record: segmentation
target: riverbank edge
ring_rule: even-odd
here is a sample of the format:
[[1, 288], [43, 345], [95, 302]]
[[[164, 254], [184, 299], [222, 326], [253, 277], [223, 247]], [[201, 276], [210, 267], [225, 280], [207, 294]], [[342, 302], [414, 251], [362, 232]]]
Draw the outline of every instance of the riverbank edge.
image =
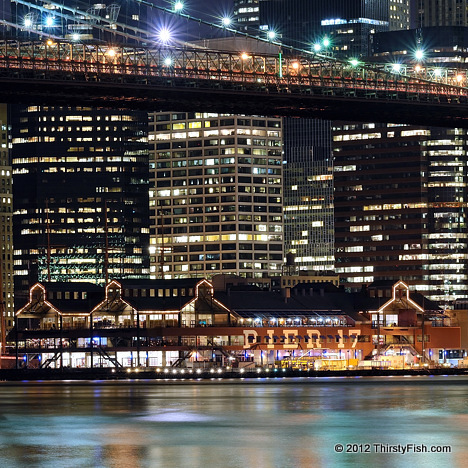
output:
[[468, 375], [468, 369], [462, 368], [387, 369], [324, 370], [320, 371], [314, 370], [278, 369], [265, 369], [261, 368], [245, 369], [242, 373], [238, 370], [216, 369], [209, 369], [190, 372], [186, 369], [167, 369], [151, 370], [134, 368], [126, 369], [95, 368], [91, 369], [0, 369], [0, 381], [27, 381], [62, 380], [82, 381], [113, 380], [162, 380], [167, 381], [229, 379], [264, 378], [274, 379], [292, 377], [358, 377], [421, 376], [445, 376]]

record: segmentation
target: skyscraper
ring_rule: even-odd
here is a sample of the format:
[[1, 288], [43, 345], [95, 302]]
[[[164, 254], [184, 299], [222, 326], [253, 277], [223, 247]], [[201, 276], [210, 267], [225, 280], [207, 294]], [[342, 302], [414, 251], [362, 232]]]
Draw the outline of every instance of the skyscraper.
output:
[[466, 130], [387, 124], [347, 124], [336, 124], [334, 129], [335, 181], [336, 270], [345, 285], [351, 289], [361, 288], [361, 284], [381, 280], [394, 281], [402, 279], [435, 301], [448, 306], [457, 298], [466, 297], [468, 274], [468, 235], [466, 231], [466, 217], [468, 174], [466, 159], [468, 136]]
[[389, 0], [389, 31], [401, 30], [405, 30], [410, 28], [411, 20], [411, 9], [410, 0]]
[[468, 26], [468, 0], [419, 0], [418, 5], [418, 27], [439, 26]]
[[[13, 292], [14, 294], [13, 269], [13, 226], [12, 222], [13, 216], [12, 183], [12, 171], [9, 150], [9, 138], [10, 128], [8, 123], [7, 106], [0, 103], [0, 303], [0, 314], [4, 314], [6, 328], [11, 328], [14, 314]], [[0, 322], [0, 327], [4, 326]]]
[[14, 195], [15, 273], [17, 300], [25, 302], [21, 295], [34, 281], [87, 281], [103, 283], [107, 277], [140, 278], [149, 276], [148, 254], [149, 240], [147, 113], [80, 107], [72, 108], [28, 106], [14, 108], [12, 112]]
[[329, 43], [322, 47], [321, 52], [332, 53], [338, 56], [348, 57], [369, 55], [370, 47], [370, 34], [389, 30], [389, 0], [369, 0], [364, 2], [360, 0], [316, 0], [312, 2], [307, 0], [266, 0], [260, 2], [260, 28], [276, 31], [280, 36], [283, 43], [297, 48], [309, 50], [316, 44], [321, 43], [325, 35], [329, 39]]
[[331, 122], [311, 119], [299, 119], [285, 118], [283, 122], [284, 142], [284, 212], [285, 234], [285, 253], [290, 252], [294, 254], [295, 266], [300, 270], [313, 270], [317, 271], [334, 270], [334, 225], [333, 202], [333, 172]]
[[281, 119], [249, 116], [190, 113], [175, 113], [161, 112], [154, 114], [150, 137], [154, 142], [151, 164], [152, 176], [151, 208], [152, 214], [151, 276], [168, 278], [209, 277], [218, 273], [228, 273], [251, 278], [258, 278], [280, 274], [283, 260], [283, 225]]

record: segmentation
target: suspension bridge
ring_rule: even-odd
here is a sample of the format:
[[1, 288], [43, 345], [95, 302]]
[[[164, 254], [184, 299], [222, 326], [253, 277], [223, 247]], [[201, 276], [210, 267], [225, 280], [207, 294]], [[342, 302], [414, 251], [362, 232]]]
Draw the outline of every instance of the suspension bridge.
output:
[[[465, 85], [466, 75], [455, 69], [396, 67], [390, 64], [380, 65], [338, 60], [328, 56], [284, 47], [271, 41], [264, 41], [278, 48], [276, 53], [252, 53], [248, 50], [209, 50], [198, 44], [148, 43], [148, 32], [133, 26], [130, 32], [122, 23], [91, 21], [90, 26], [113, 31], [122, 36], [122, 41], [103, 42], [83, 41], [78, 38], [46, 34], [41, 30], [28, 31], [28, 37], [4, 37], [0, 42], [0, 101], [36, 105], [74, 105], [120, 107], [135, 109], [213, 112], [306, 117], [340, 120], [379, 121], [468, 128], [468, 90]], [[60, 4], [68, 13], [59, 14], [73, 17], [78, 11]], [[9, 27], [24, 33], [24, 25], [9, 23]], [[36, 4], [18, 0], [17, 2], [41, 9]], [[93, 13], [87, 12], [87, 20], [94, 20]]]

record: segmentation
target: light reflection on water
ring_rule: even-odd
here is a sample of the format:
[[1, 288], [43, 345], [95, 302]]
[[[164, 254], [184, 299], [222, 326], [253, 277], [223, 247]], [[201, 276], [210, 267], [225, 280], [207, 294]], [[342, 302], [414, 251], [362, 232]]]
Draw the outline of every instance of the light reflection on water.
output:
[[[179, 468], [218, 467], [293, 468], [365, 466], [398, 467], [467, 466], [468, 452], [465, 442], [468, 435], [468, 379], [464, 377], [429, 377], [393, 378], [330, 379], [299, 379], [168, 383], [159, 381], [131, 382], [85, 382], [0, 383], [0, 439], [1, 467], [150, 467]], [[452, 454], [422, 454], [376, 453], [371, 444], [394, 444], [452, 445]], [[372, 454], [335, 453], [334, 446], [339, 443], [370, 444]]]

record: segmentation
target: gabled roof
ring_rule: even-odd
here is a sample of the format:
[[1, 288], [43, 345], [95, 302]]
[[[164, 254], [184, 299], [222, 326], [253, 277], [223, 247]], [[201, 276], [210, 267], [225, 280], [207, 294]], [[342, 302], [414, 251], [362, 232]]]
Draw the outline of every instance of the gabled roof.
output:
[[37, 317], [37, 318], [47, 316], [61, 315], [61, 311], [47, 300], [47, 295], [45, 287], [41, 283], [37, 283], [31, 287], [29, 293], [29, 302], [26, 304], [16, 312], [16, 316]]

